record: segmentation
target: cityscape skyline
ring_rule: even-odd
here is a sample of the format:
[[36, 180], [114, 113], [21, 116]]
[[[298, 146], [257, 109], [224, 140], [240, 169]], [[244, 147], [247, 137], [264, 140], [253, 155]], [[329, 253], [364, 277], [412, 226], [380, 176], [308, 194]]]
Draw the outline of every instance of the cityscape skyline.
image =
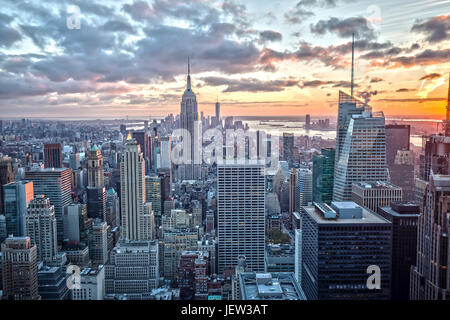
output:
[[[178, 0], [68, 1], [47, 0], [38, 5], [29, 2], [7, 3], [0, 18], [0, 80], [0, 186], [0, 300], [182, 300], [181, 315], [199, 315], [187, 300], [259, 300], [266, 305], [227, 302], [222, 316], [255, 314], [258, 306], [271, 308], [271, 300], [450, 300], [450, 50], [450, 15], [443, 15], [450, 1], [380, 1], [376, 6], [362, 0], [288, 0], [259, 4], [257, 0], [239, 1]], [[211, 317], [216, 307], [197, 307]], [[304, 31], [291, 33], [294, 27]]]
[[[162, 117], [170, 113], [176, 113], [179, 107], [179, 98], [185, 87], [185, 61], [191, 56], [192, 87], [198, 98], [198, 111], [213, 116], [215, 103], [220, 100], [223, 116], [273, 115], [300, 116], [335, 115], [339, 89], [350, 91], [351, 34], [355, 32], [355, 96], [370, 102], [375, 111], [384, 110], [386, 117], [405, 116], [443, 118], [449, 69], [450, 15], [443, 14], [450, 1], [381, 1], [373, 6], [369, 1], [337, 0], [282, 1], [260, 4], [256, 1], [201, 1], [181, 2], [165, 0], [147, 1], [104, 1], [97, 3], [78, 1], [47, 1], [39, 4], [6, 2], [1, 18], [4, 22], [4, 37], [0, 39], [0, 99], [4, 118], [87, 118]], [[68, 19], [75, 18], [74, 4], [79, 8], [79, 28], [68, 28]]]

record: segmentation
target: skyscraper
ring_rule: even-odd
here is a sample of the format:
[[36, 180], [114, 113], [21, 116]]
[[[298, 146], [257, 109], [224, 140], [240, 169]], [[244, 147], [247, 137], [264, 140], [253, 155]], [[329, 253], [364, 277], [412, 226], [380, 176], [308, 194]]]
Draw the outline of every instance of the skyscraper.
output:
[[62, 163], [63, 159], [62, 152], [62, 147], [60, 143], [47, 143], [45, 144], [44, 145], [44, 164], [45, 168], [61, 168], [63, 167]]
[[44, 195], [50, 200], [50, 204], [54, 205], [57, 224], [58, 243], [61, 244], [64, 237], [63, 214], [65, 206], [69, 205], [72, 201], [71, 188], [72, 170], [69, 168], [48, 168], [42, 169], [38, 168], [25, 172], [25, 179], [33, 181], [34, 194], [35, 196]]
[[105, 264], [108, 258], [107, 235], [107, 223], [101, 220], [95, 219], [92, 228], [92, 239], [91, 243], [89, 247], [90, 258], [94, 264]]
[[199, 147], [198, 142], [201, 138], [198, 126], [198, 113], [196, 96], [191, 87], [190, 66], [189, 61], [188, 64], [187, 87], [182, 97], [180, 117], [180, 128], [186, 130], [190, 135], [190, 139], [186, 139], [182, 141], [183, 145], [183, 154], [186, 159], [187, 157], [187, 164], [180, 166], [185, 169], [181, 177], [182, 180], [194, 180], [198, 179], [200, 172], [200, 168]]
[[161, 178], [155, 174], [150, 176], [146, 176], [145, 179], [146, 201], [152, 203], [152, 209], [154, 213], [154, 217], [156, 226], [158, 227], [161, 225], [162, 209], [161, 185]]
[[[356, 103], [339, 103], [337, 149], [335, 167], [335, 174], [333, 196], [333, 201], [345, 201], [351, 199], [352, 185], [355, 182], [368, 181], [388, 181], [388, 174], [386, 162], [385, 119], [383, 112], [372, 112], [369, 106], [365, 111], [358, 108], [359, 114], [353, 111], [357, 110]], [[345, 132], [341, 130], [341, 126], [345, 128]], [[353, 112], [350, 117], [349, 111]], [[348, 106], [352, 109], [347, 110]]]
[[378, 206], [378, 214], [392, 223], [392, 265], [391, 280], [392, 284], [391, 289], [391, 299], [396, 300], [409, 300], [410, 284], [410, 273], [411, 267], [415, 264], [417, 252], [417, 233], [418, 219], [420, 215], [420, 210], [419, 206], [413, 203], [403, 202], [395, 202], [388, 206], [384, 207]]
[[331, 203], [332, 199], [333, 192], [334, 174], [335, 154], [336, 150], [331, 148], [322, 149], [322, 150], [320, 155], [314, 155], [313, 158], [313, 201], [320, 203], [323, 202], [329, 204]]
[[300, 212], [302, 206], [305, 206], [312, 202], [313, 190], [312, 192], [313, 187], [312, 182], [313, 175], [311, 170], [305, 168], [301, 168], [297, 170], [297, 176], [296, 180], [297, 188], [297, 195], [296, 212]]
[[361, 182], [357, 183], [353, 183], [352, 190], [352, 200], [359, 205], [367, 208], [377, 213], [378, 207], [382, 206], [383, 207], [390, 206], [392, 202], [397, 202], [402, 200], [402, 190], [400, 187], [384, 182]]
[[294, 134], [292, 133], [283, 133], [283, 155], [284, 161], [288, 161], [288, 166], [291, 167], [293, 163], [294, 157], [293, 158], [294, 142]]
[[103, 161], [103, 157], [100, 150], [96, 144], [89, 150], [87, 159], [88, 171], [88, 186], [92, 188], [99, 188], [104, 187], [104, 174]]
[[106, 215], [106, 189], [104, 185], [104, 178], [103, 157], [99, 148], [95, 145], [89, 150], [87, 159], [88, 171], [87, 169], [88, 176], [87, 199], [87, 204], [88, 216], [91, 218], [97, 218], [105, 221]]
[[121, 212], [122, 216], [121, 233], [121, 238], [129, 240], [144, 240], [143, 235], [148, 233], [143, 229], [147, 224], [143, 221], [144, 217], [145, 189], [145, 176], [144, 159], [138, 143], [129, 135], [128, 139], [122, 154], [122, 160], [120, 164], [121, 190]]
[[410, 146], [410, 125], [387, 124], [386, 127], [386, 152], [387, 162], [388, 166], [394, 164], [396, 155], [397, 155], [397, 151], [402, 150], [409, 150]]
[[431, 173], [423, 197], [422, 213], [419, 218], [417, 245], [417, 261], [415, 266], [411, 268], [411, 273], [410, 300], [450, 300], [450, 272], [449, 265], [450, 261], [449, 242], [449, 232], [450, 182], [450, 176]]
[[414, 201], [415, 197], [415, 161], [414, 154], [412, 150], [398, 150], [393, 164], [388, 164], [390, 182], [395, 185], [401, 187], [403, 192], [403, 200], [408, 201]]
[[37, 251], [38, 261], [51, 262], [56, 255], [58, 250], [57, 243], [57, 230], [54, 206], [50, 204], [50, 200], [43, 195], [41, 195], [30, 201], [28, 208], [26, 219], [26, 235], [31, 238], [31, 243], [37, 247]]
[[126, 294], [128, 299], [137, 300], [149, 299], [151, 290], [157, 288], [159, 284], [159, 258], [158, 245], [157, 241], [129, 241], [121, 240], [111, 252], [109, 261], [105, 266], [105, 291], [107, 295], [116, 296], [120, 296]]
[[3, 186], [10, 183], [14, 181], [15, 179], [12, 166], [12, 159], [9, 157], [2, 157], [0, 160], [0, 213], [4, 213], [4, 197]]
[[218, 125], [220, 122], [220, 103], [217, 101], [215, 105], [215, 115], [217, 123]]
[[144, 131], [134, 131], [132, 134], [133, 138], [136, 139], [137, 143], [140, 145], [141, 151], [143, 154], [145, 162], [145, 173], [149, 175], [152, 161], [152, 141], [151, 136], [148, 132], [148, 128], [144, 124]]
[[449, 80], [449, 86], [448, 101], [446, 109], [446, 120], [443, 122], [444, 126], [444, 135], [430, 135], [425, 142], [425, 150], [423, 157], [421, 157], [420, 172], [420, 180], [429, 181], [430, 172], [437, 174], [447, 175], [450, 174], [450, 163], [449, 159], [450, 149], [450, 78]]
[[218, 221], [218, 264], [219, 274], [223, 273], [227, 269], [234, 269], [238, 256], [245, 255], [248, 267], [253, 271], [265, 271], [265, 184], [264, 165], [260, 163], [254, 164], [248, 162], [240, 165], [239, 161], [227, 161], [217, 167], [217, 213]]
[[33, 181], [16, 181], [3, 186], [4, 200], [4, 213], [6, 220], [7, 235], [24, 236], [26, 235], [26, 222], [27, 208], [29, 203], [34, 197]]
[[[302, 287], [309, 300], [389, 299], [391, 286], [391, 232], [392, 226], [390, 222], [374, 213], [359, 206], [353, 202], [332, 202], [331, 206], [321, 203], [303, 207], [302, 229], [301, 274]], [[370, 266], [378, 266], [380, 270], [380, 289], [368, 289], [367, 282], [369, 275], [367, 271]]]
[[40, 300], [40, 297], [38, 293], [38, 285], [37, 250], [36, 245], [32, 245], [29, 237], [9, 237], [1, 244], [2, 258], [3, 295], [6, 299], [13, 300]]

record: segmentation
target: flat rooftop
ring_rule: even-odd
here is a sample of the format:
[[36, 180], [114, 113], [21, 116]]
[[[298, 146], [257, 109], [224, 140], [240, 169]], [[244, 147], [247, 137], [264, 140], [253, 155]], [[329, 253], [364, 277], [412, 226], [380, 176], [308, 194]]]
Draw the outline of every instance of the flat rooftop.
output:
[[243, 300], [306, 300], [306, 297], [294, 276], [295, 275], [291, 272], [265, 273], [245, 272], [240, 274], [239, 282], [240, 281], [242, 297]]
[[319, 224], [389, 224], [390, 222], [382, 217], [362, 207], [362, 218], [358, 219], [348, 219], [342, 218], [330, 219], [324, 218], [323, 214], [314, 206], [304, 206], [303, 209]]
[[353, 185], [364, 189], [400, 189], [400, 187], [399, 187], [387, 182], [375, 181], [377, 182], [363, 182], [353, 183]]

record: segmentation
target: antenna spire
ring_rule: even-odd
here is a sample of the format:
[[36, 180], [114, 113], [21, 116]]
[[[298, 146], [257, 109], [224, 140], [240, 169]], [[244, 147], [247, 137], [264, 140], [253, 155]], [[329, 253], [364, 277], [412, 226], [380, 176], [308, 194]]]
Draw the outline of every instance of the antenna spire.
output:
[[188, 55], [188, 68], [187, 83], [187, 90], [191, 90], [191, 85], [190, 70], [190, 58]]
[[444, 132], [445, 136], [449, 137], [450, 135], [450, 72], [449, 74], [449, 81], [448, 94], [448, 98], [446, 110], [446, 119], [444, 122]]
[[450, 108], [450, 71], [449, 73], [449, 79], [448, 94], [448, 108]]
[[353, 99], [354, 83], [354, 47], [355, 43], [354, 36], [354, 32], [352, 35], [352, 59], [351, 76], [351, 96]]

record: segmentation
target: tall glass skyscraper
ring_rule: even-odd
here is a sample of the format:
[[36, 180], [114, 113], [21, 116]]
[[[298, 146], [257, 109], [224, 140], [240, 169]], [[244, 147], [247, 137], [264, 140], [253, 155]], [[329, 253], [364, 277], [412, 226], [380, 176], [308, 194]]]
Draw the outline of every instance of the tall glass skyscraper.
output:
[[313, 202], [322, 202], [330, 204], [332, 200], [333, 190], [334, 176], [334, 172], [335, 156], [336, 150], [331, 148], [327, 148], [321, 150], [321, 155], [313, 155]]
[[64, 208], [72, 202], [71, 188], [72, 180], [72, 169], [68, 168], [47, 168], [43, 169], [39, 168], [37, 169], [33, 169], [25, 173], [25, 179], [33, 181], [34, 189], [34, 196], [44, 195], [50, 199], [50, 204], [54, 205], [57, 224], [57, 233], [58, 243], [62, 243], [64, 236], [63, 218]]
[[6, 225], [7, 235], [13, 235], [17, 237], [26, 235], [26, 223], [27, 207], [29, 203], [34, 197], [33, 186], [33, 182], [29, 181], [16, 181], [3, 186], [4, 200], [4, 210]]
[[385, 118], [383, 112], [372, 112], [371, 108], [367, 106], [363, 107], [358, 105], [357, 100], [347, 96], [341, 91], [338, 116], [338, 127], [336, 153], [335, 168], [335, 176], [333, 194], [333, 201], [342, 201], [351, 200], [352, 186], [353, 182], [370, 181], [388, 181], [388, 174], [386, 160], [386, 145]]
[[259, 163], [255, 164], [245, 163], [230, 160], [218, 165], [217, 170], [217, 188], [218, 192], [217, 196], [218, 224], [218, 263], [219, 273], [221, 274], [227, 269], [234, 269], [238, 256], [243, 255], [246, 257], [247, 264], [251, 271], [263, 272], [265, 268], [265, 186], [264, 164]]

